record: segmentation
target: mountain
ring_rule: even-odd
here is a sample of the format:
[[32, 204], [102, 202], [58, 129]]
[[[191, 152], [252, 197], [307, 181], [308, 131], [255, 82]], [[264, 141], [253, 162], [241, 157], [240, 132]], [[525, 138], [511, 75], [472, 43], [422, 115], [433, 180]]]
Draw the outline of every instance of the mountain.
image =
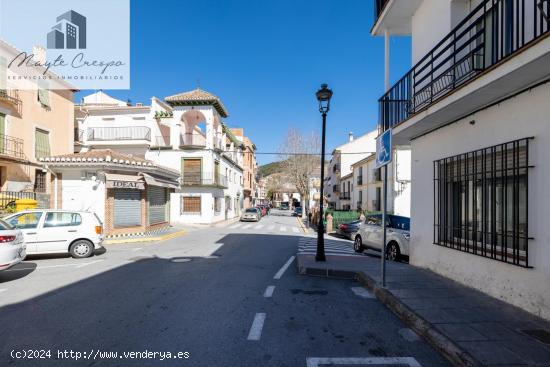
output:
[[283, 170], [283, 162], [285, 161], [277, 161], [279, 162], [274, 162], [263, 165], [258, 167], [258, 171], [257, 173], [259, 177], [266, 177], [271, 175], [275, 173], [281, 173]]

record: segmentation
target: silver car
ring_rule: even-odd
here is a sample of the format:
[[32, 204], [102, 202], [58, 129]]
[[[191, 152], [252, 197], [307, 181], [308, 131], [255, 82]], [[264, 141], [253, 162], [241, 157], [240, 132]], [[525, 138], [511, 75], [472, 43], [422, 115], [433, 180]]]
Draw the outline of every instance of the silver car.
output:
[[[386, 224], [387, 228], [386, 249], [386, 259], [394, 261], [399, 261], [404, 256], [409, 256], [410, 224], [410, 218], [393, 215], [388, 215]], [[366, 217], [365, 221], [361, 224], [357, 233], [354, 238], [354, 251], [360, 253], [367, 249], [372, 249], [381, 251], [383, 237], [382, 218], [382, 214], [374, 214]]]
[[240, 220], [243, 221], [252, 221], [259, 222], [262, 216], [260, 209], [256, 208], [247, 208], [242, 214]]

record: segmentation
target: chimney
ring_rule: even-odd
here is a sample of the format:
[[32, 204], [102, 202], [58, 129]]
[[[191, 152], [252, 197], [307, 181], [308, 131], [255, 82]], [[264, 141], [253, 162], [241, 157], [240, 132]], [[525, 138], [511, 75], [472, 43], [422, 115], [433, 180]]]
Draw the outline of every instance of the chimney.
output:
[[349, 132], [349, 134], [348, 132], [349, 142], [352, 142], [354, 139], [353, 132]]
[[46, 61], [46, 49], [43, 47], [38, 45], [34, 45], [33, 48], [34, 60], [38, 61], [39, 63], [43, 65]]

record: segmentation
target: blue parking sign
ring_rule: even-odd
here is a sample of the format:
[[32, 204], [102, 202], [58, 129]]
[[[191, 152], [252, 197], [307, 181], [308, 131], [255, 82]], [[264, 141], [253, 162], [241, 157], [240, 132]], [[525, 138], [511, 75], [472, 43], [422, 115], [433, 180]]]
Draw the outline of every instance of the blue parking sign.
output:
[[377, 137], [376, 142], [376, 169], [386, 165], [392, 161], [392, 133], [391, 129], [384, 132], [384, 133]]

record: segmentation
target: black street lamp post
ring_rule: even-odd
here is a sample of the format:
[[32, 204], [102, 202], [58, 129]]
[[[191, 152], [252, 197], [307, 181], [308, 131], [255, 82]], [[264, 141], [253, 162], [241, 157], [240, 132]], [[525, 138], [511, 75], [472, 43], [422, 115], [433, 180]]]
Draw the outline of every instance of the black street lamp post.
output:
[[320, 89], [317, 91], [316, 96], [319, 103], [319, 111], [321, 112], [323, 121], [322, 124], [322, 141], [321, 164], [320, 200], [320, 212], [318, 228], [317, 251], [315, 259], [320, 262], [326, 260], [324, 248], [324, 225], [323, 221], [324, 185], [325, 148], [326, 122], [326, 117], [330, 107], [330, 100], [333, 94], [332, 90], [329, 89], [327, 84], [322, 84]]

